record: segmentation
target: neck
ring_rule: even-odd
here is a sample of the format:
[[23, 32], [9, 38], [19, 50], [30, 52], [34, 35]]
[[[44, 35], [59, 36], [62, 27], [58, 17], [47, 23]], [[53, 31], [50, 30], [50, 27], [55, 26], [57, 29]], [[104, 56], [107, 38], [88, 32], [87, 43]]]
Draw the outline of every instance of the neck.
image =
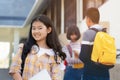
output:
[[41, 40], [43, 41], [37, 41], [38, 46], [42, 48], [49, 48], [46, 43], [46, 40]]
[[89, 27], [89, 28], [94, 25], [95, 25], [95, 23], [91, 23]]
[[73, 43], [77, 42], [78, 41], [74, 40], [72, 41], [70, 42]]

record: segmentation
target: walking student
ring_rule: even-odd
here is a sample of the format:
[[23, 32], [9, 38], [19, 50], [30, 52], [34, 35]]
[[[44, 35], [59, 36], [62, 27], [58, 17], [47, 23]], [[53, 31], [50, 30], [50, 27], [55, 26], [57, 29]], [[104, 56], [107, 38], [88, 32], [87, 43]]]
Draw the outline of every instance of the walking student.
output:
[[94, 28], [100, 31], [100, 30], [104, 29], [99, 25], [98, 25], [100, 17], [99, 10], [96, 8], [89, 8], [86, 13], [86, 18], [85, 16], [86, 22], [86, 23], [89, 29], [84, 32], [81, 44], [82, 44], [81, 47], [80, 58], [83, 62], [84, 63], [84, 67], [83, 80], [110, 80], [109, 69], [112, 67], [104, 65], [95, 63], [96, 62], [91, 61], [91, 56], [93, 45], [94, 40], [96, 33], [97, 32], [89, 28]]
[[83, 71], [83, 64], [81, 60], [79, 60], [79, 54], [81, 49], [81, 45], [79, 40], [81, 36], [80, 32], [77, 26], [73, 25], [69, 27], [68, 26], [67, 35], [67, 39], [70, 40], [70, 43], [67, 45], [63, 47], [63, 51], [65, 52], [67, 56], [66, 60], [65, 64], [66, 62], [66, 68], [64, 76], [64, 79], [62, 80], [81, 80], [81, 78]]

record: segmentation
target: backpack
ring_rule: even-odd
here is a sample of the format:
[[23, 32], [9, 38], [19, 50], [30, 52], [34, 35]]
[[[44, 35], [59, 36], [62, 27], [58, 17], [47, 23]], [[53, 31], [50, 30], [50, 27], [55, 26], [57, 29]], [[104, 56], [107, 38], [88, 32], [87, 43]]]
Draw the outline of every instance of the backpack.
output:
[[116, 54], [115, 39], [114, 38], [105, 32], [101, 31], [96, 30], [98, 29], [92, 28], [91, 29], [97, 32], [94, 40], [93, 51], [92, 49], [91, 60], [94, 62], [99, 63], [104, 65], [111, 66], [115, 64], [116, 62]]

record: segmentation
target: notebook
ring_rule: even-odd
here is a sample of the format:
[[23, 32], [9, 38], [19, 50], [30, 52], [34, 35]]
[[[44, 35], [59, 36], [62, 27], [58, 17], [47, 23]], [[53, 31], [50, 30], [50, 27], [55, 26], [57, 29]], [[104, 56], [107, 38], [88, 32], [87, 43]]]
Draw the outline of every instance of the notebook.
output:
[[49, 74], [46, 69], [44, 69], [42, 70], [31, 78], [28, 80], [52, 80]]

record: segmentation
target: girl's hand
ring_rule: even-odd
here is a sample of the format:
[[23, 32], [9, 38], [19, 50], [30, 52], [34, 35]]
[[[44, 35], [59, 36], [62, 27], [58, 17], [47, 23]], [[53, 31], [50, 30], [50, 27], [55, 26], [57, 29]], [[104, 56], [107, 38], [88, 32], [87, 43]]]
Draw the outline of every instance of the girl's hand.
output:
[[74, 50], [73, 53], [74, 51], [74, 57], [78, 59], [79, 57], [79, 53], [78, 52]]
[[14, 80], [22, 80], [22, 78], [20, 74], [21, 73], [13, 73], [12, 76]]

